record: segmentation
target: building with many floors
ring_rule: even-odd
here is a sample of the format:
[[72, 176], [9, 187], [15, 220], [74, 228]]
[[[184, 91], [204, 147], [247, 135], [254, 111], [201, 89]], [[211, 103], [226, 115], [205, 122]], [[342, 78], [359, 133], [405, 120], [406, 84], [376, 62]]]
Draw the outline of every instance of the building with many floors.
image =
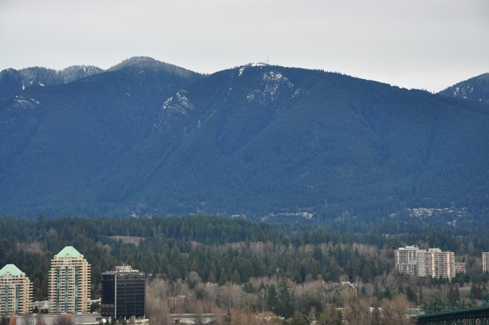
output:
[[489, 252], [482, 252], [482, 263], [483, 273], [488, 272], [489, 272]]
[[13, 264], [6, 264], [0, 271], [0, 316], [11, 316], [31, 313], [32, 305], [31, 306], [32, 298], [32, 292], [33, 290], [32, 283], [26, 275]]
[[417, 259], [417, 251], [419, 251], [418, 246], [405, 246], [407, 247], [402, 247], [396, 250], [395, 251], [395, 264], [396, 268], [399, 272], [403, 274], [416, 275]]
[[48, 309], [52, 313], [65, 313], [69, 314], [88, 313], [90, 306], [91, 266], [83, 256], [73, 246], [67, 246], [60, 251], [51, 261], [51, 267], [49, 273], [49, 283], [48, 292], [50, 304]]
[[133, 270], [130, 266], [117, 266], [115, 271], [110, 271], [102, 273], [102, 282], [101, 315], [104, 317], [112, 317], [114, 318], [123, 317], [128, 319], [133, 316], [139, 318], [145, 316], [145, 298], [146, 278], [145, 273], [137, 270]]
[[455, 262], [455, 256], [453, 252], [443, 252], [438, 248], [420, 249], [416, 246], [406, 246], [395, 250], [395, 267], [400, 273], [423, 277], [426, 276], [430, 276], [435, 278], [439, 277], [451, 279], [455, 277], [456, 273], [461, 272], [465, 272], [465, 263]]

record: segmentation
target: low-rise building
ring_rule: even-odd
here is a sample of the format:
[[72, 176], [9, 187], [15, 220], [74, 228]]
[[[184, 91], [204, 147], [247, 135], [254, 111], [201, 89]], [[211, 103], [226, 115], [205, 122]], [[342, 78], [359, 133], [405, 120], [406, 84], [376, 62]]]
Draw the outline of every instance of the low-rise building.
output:
[[466, 273], [466, 263], [460, 262], [455, 262], [455, 271], [456, 275], [458, 273]]
[[49, 300], [45, 300], [43, 301], [35, 301], [32, 303], [32, 307], [34, 311], [37, 308], [38, 311], [47, 310], [49, 310]]

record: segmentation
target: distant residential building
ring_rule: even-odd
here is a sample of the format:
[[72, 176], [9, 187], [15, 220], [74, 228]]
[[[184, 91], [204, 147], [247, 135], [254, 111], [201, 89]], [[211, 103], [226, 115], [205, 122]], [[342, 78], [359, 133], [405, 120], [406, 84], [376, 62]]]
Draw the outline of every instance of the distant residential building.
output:
[[453, 252], [444, 252], [437, 248], [431, 248], [426, 250], [420, 249], [416, 246], [408, 246], [400, 248], [395, 251], [395, 267], [400, 273], [418, 276], [422, 277], [426, 276], [447, 278], [452, 279], [455, 275], [456, 271], [455, 264], [455, 257]]
[[396, 268], [399, 272], [403, 274], [416, 275], [417, 257], [417, 251], [419, 250], [418, 246], [405, 246], [407, 247], [402, 247], [396, 250], [395, 251], [395, 264]]
[[434, 278], [439, 277], [452, 279], [455, 275], [455, 257], [453, 252], [444, 252], [437, 248], [431, 248], [426, 252], [425, 261], [425, 274], [419, 274], [419, 276], [430, 276]]
[[7, 316], [27, 314], [31, 313], [32, 307], [31, 303], [32, 301], [32, 289], [33, 291], [32, 283], [26, 275], [13, 264], [6, 264], [0, 271], [0, 315]]
[[49, 286], [48, 291], [50, 304], [49, 311], [52, 313], [67, 313], [71, 314], [84, 313], [88, 313], [89, 309], [91, 276], [91, 267], [83, 255], [78, 252], [73, 246], [68, 246], [55, 255], [51, 262], [51, 268], [49, 272]]
[[49, 300], [46, 300], [42, 301], [34, 301], [32, 304], [32, 306], [33, 310], [37, 308], [39, 311], [44, 310], [49, 310]]
[[482, 264], [483, 272], [489, 272], [489, 252], [483, 252], [482, 255]]
[[455, 262], [455, 271], [456, 275], [458, 273], [466, 273], [466, 263], [460, 262]]
[[146, 281], [145, 273], [137, 270], [133, 270], [130, 266], [118, 266], [115, 271], [110, 271], [102, 273], [102, 280], [101, 315], [104, 317], [111, 317], [115, 318], [122, 317], [129, 319], [131, 316], [140, 317], [144, 317], [145, 313], [145, 303]]

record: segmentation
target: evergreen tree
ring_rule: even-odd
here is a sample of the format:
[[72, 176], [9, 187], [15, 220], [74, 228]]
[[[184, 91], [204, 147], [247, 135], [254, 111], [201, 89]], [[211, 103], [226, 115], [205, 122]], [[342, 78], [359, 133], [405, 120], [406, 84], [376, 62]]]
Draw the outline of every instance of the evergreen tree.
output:
[[278, 305], [278, 296], [276, 288], [274, 284], [272, 284], [268, 287], [267, 298], [267, 309], [271, 311], [276, 313], [276, 309]]
[[233, 275], [232, 273], [231, 281], [237, 284], [240, 284], [241, 282], [240, 276], [237, 270], [234, 270]]
[[288, 318], [292, 317], [294, 313], [294, 309], [292, 303], [292, 299], [285, 279], [284, 279], [279, 283], [278, 294], [278, 299], [277, 314], [287, 319]]
[[227, 281], [226, 272], [224, 268], [225, 267], [222, 267], [219, 275], [218, 285], [221, 286], [225, 285]]
[[417, 304], [417, 296], [413, 289], [409, 286], [406, 289], [406, 295], [408, 300], [416, 304]]
[[296, 311], [293, 315], [291, 320], [290, 325], [308, 325], [308, 323], [304, 318], [299, 311]]
[[211, 283], [216, 283], [216, 279], [213, 271], [210, 271], [209, 274], [207, 281]]

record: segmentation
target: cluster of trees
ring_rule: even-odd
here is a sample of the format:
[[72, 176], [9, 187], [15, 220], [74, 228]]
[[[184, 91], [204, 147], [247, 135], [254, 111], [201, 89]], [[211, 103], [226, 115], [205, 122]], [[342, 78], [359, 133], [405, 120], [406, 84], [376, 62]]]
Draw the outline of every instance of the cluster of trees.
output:
[[406, 317], [407, 308], [415, 306], [402, 293], [394, 292], [388, 297], [379, 298], [373, 295], [370, 286], [367, 290], [361, 290], [356, 287], [338, 285], [328, 285], [321, 281], [315, 281], [300, 285], [294, 283], [279, 276], [259, 278], [255, 278], [246, 286], [240, 286], [230, 283], [220, 287], [202, 283], [197, 277], [190, 283], [183, 281], [171, 282], [167, 280], [156, 279], [149, 283], [147, 291], [148, 296], [147, 315], [153, 320], [153, 324], [170, 324], [169, 313], [192, 313], [198, 315], [206, 313], [211, 313], [215, 315], [217, 324], [233, 324], [237, 325], [246, 324], [282, 324], [284, 319], [289, 325], [307, 325], [313, 321], [325, 325], [356, 324], [360, 325], [403, 324], [412, 324], [413, 320]]
[[[222, 285], [230, 281], [237, 284], [243, 284], [253, 277], [263, 277], [278, 273], [300, 283], [321, 278], [328, 281], [337, 281], [342, 274], [351, 279], [361, 277], [365, 282], [392, 269], [392, 259], [382, 259], [374, 246], [360, 244], [342, 243], [340, 237], [331, 236], [327, 242], [308, 243], [299, 235], [288, 237], [272, 230], [271, 225], [254, 223], [241, 218], [231, 219], [201, 216], [175, 217], [143, 219], [98, 219], [66, 218], [50, 219], [40, 216], [37, 220], [27, 219], [0, 218], [0, 262], [17, 264], [34, 281], [35, 297], [40, 299], [47, 296], [47, 278], [50, 261], [64, 246], [72, 245], [85, 256], [92, 266], [92, 279], [94, 293], [98, 293], [98, 286], [102, 272], [113, 269], [118, 264], [125, 263], [150, 274], [174, 281], [187, 278], [190, 272], [198, 272], [203, 281]], [[134, 244], [126, 243], [125, 239], [132, 239]]]
[[[217, 307], [223, 315], [229, 313], [237, 318], [236, 310], [248, 310], [255, 313], [268, 312], [292, 319], [295, 313], [327, 322], [326, 313], [332, 313], [333, 308], [344, 307], [347, 301], [352, 310], [364, 310], [365, 306], [380, 306], [402, 298], [429, 311], [439, 310], [443, 306], [455, 306], [459, 308], [479, 304], [488, 297], [487, 288], [488, 274], [482, 274], [479, 251], [484, 250], [486, 242], [475, 237], [454, 236], [443, 232], [385, 235], [353, 233], [348, 231], [300, 230], [301, 225], [274, 227], [268, 224], [251, 222], [242, 218], [223, 218], [207, 216], [163, 217], [118, 219], [98, 218], [91, 219], [67, 217], [51, 219], [41, 215], [36, 219], [0, 217], [0, 264], [13, 263], [29, 276], [34, 285], [34, 299], [47, 299], [48, 274], [51, 258], [67, 245], [74, 246], [92, 265], [92, 297], [99, 297], [101, 273], [113, 269], [116, 265], [127, 264], [148, 274], [148, 312], [157, 315], [179, 310], [190, 312], [194, 309], [209, 312]], [[398, 274], [394, 269], [394, 248], [414, 243], [422, 247], [438, 246], [444, 250], [453, 249], [467, 264], [468, 274], [458, 274], [451, 283], [446, 279], [417, 278]], [[341, 282], [356, 283], [354, 288], [342, 287]], [[172, 307], [162, 310], [153, 301]], [[176, 302], [181, 294], [186, 297], [184, 303]], [[348, 316], [344, 309], [343, 320]]]

